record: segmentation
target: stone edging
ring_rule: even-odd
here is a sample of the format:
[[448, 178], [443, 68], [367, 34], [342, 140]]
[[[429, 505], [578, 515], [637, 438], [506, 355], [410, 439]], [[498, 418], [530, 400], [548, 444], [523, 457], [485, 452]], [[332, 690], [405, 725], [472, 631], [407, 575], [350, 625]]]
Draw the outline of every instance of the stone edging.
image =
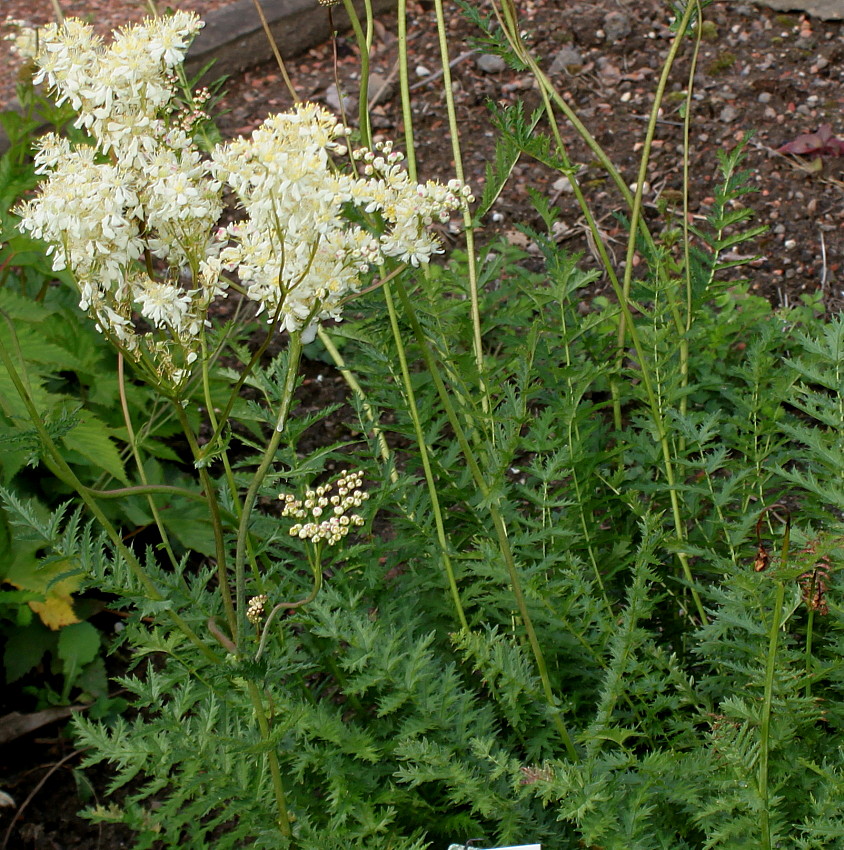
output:
[[[197, 37], [188, 54], [185, 65], [188, 76], [194, 75], [212, 60], [216, 60], [208, 75], [212, 78], [237, 73], [273, 58], [272, 48], [265, 34], [253, 0], [237, 0], [231, 4], [209, 12], [205, 18], [205, 26]], [[327, 40], [331, 34], [328, 11], [315, 0], [262, 0], [262, 8], [281, 54], [285, 59], [294, 57]], [[341, 5], [331, 9], [335, 30], [349, 29], [349, 21]], [[374, 13], [396, 9], [397, 0], [370, 0]], [[0, 127], [0, 155], [8, 149], [8, 139]], [[6, 109], [20, 109], [16, 101], [12, 101]], [[355, 1], [355, 5], [362, 11], [364, 2]]]

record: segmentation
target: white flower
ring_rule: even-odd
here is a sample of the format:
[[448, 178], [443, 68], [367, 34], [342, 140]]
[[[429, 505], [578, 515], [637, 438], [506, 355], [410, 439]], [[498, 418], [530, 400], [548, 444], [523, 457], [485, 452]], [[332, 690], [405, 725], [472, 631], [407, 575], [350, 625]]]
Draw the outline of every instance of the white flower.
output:
[[[247, 214], [246, 221], [229, 230], [234, 244], [223, 250], [221, 260], [247, 285], [247, 294], [271, 320], [278, 314], [282, 328], [301, 331], [312, 340], [319, 321], [330, 318], [340, 319], [344, 301], [360, 288], [362, 273], [390, 256], [415, 265], [427, 262], [441, 248], [425, 229], [432, 221], [445, 219], [466, 201], [456, 189], [432, 182], [422, 187], [413, 183], [400, 165], [402, 157], [386, 142], [372, 151], [354, 151], [354, 158], [364, 164], [364, 177], [340, 174], [330, 156], [345, 153], [346, 129], [329, 113], [315, 104], [301, 104], [290, 112], [272, 116], [247, 139], [240, 139], [214, 152], [214, 174], [234, 190]], [[386, 230], [380, 237], [348, 217], [347, 204], [357, 206], [363, 214], [377, 215]]]
[[157, 327], [168, 326], [179, 332], [182, 328], [191, 306], [192, 300], [191, 294], [174, 285], [146, 278], [136, 281], [134, 293], [134, 300], [138, 302], [142, 315]]

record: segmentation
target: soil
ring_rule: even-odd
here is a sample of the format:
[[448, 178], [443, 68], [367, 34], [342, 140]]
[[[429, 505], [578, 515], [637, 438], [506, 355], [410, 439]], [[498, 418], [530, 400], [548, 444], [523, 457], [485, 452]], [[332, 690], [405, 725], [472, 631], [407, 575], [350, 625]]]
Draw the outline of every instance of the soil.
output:
[[[773, 12], [747, 4], [716, 2], [709, 6], [695, 84], [695, 104], [690, 137], [691, 211], [697, 224], [712, 207], [719, 151], [731, 149], [750, 130], [745, 165], [758, 192], [747, 201], [769, 232], [739, 248], [742, 255], [759, 256], [746, 272], [753, 290], [780, 305], [796, 304], [805, 295], [820, 295], [830, 311], [839, 309], [844, 298], [844, 159], [830, 151], [821, 156], [789, 156], [776, 152], [779, 147], [826, 124], [844, 137], [844, 24]], [[597, 0], [567, 3], [564, 15], [559, 0], [525, 0], [519, 4], [523, 30], [536, 57], [630, 184], [636, 181], [639, 154], [657, 80], [671, 42], [666, 5], [652, 0]], [[80, 806], [73, 771], [72, 748], [56, 723], [0, 749], [0, 786], [20, 803], [32, 798], [3, 843], [14, 809], [0, 808], [0, 848], [59, 850], [67, 848], [113, 849], [132, 845], [125, 831], [115, 827], [94, 828], [74, 816]], [[486, 165], [494, 156], [495, 134], [490, 125], [487, 103], [536, 105], [539, 96], [529, 75], [503, 69], [470, 41], [477, 33], [451, 2], [446, 4], [453, 83], [466, 179], [480, 195]], [[414, 117], [420, 177], [449, 179], [455, 173], [441, 80], [432, 73], [439, 65], [433, 2], [410, 0], [408, 27], [414, 90]], [[583, 265], [594, 264], [583, 217], [561, 176], [532, 161], [521, 160], [479, 235], [482, 240], [501, 234], [531, 254], [531, 240], [516, 229], [518, 224], [540, 225], [529, 193], [536, 192], [562, 210], [556, 238], [573, 251], [583, 252]], [[682, 179], [680, 102], [689, 68], [689, 50], [681, 51], [659, 120], [645, 194], [649, 219], [657, 227], [660, 205], [676, 206]], [[283, 110], [294, 102], [276, 65], [254, 68], [228, 81], [219, 127], [226, 136], [250, 132], [270, 112]], [[333, 84], [352, 97], [358, 92], [356, 47], [343, 36], [289, 62], [288, 69], [300, 98], [325, 101]], [[563, 136], [606, 240], [617, 255], [624, 250], [624, 234], [616, 215], [623, 210], [617, 193], [572, 131], [561, 123]], [[372, 67], [386, 85], [373, 111], [376, 133], [402, 141], [401, 107], [395, 90], [396, 16], [384, 15], [376, 23]], [[80, 2], [63, 4], [70, 13], [109, 10], [110, 24], [138, 18], [138, 3]], [[339, 384], [322, 364], [310, 364], [309, 385], [339, 393]], [[32, 18], [32, 0], [5, 0], [9, 15]], [[33, 709], [23, 695], [6, 694], [2, 711]], [[11, 72], [0, 76], [0, 99], [10, 88]], [[102, 777], [88, 777], [101, 795]], [[199, 12], [211, 4], [196, 2]]]

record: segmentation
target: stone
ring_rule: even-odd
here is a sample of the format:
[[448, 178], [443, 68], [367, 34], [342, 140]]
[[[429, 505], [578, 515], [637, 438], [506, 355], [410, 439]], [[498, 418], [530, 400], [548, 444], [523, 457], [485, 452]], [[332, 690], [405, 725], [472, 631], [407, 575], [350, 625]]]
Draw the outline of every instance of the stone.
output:
[[844, 20], [844, 0], [753, 0], [758, 5], [762, 5], [777, 11], [790, 12], [804, 12], [811, 16], [824, 20]]
[[336, 84], [332, 84], [325, 89], [323, 98], [327, 106], [333, 111], [338, 114], [344, 111], [347, 113], [352, 112], [356, 109], [357, 103], [356, 99], [347, 94], [343, 94], [342, 98], [337, 88]]
[[563, 194], [569, 194], [574, 192], [574, 188], [569, 177], [567, 175], [563, 175], [554, 182], [552, 187], [556, 193]]
[[554, 74], [573, 68], [580, 68], [583, 64], [583, 59], [580, 53], [575, 49], [567, 46], [562, 48], [556, 55], [548, 72]]
[[719, 120], [725, 123], [731, 123], [738, 118], [739, 112], [737, 108], [729, 104], [724, 106], [719, 115]]
[[478, 56], [476, 60], [476, 65], [483, 73], [492, 74], [503, 72], [507, 67], [505, 60], [501, 57], [495, 54], [484, 53]]
[[630, 19], [628, 15], [622, 11], [618, 10], [614, 10], [607, 13], [603, 21], [603, 27], [606, 40], [610, 42], [616, 42], [623, 39], [630, 34], [632, 27]]
[[395, 85], [391, 80], [376, 72], [371, 72], [368, 81], [368, 96], [370, 105], [387, 102], [392, 98], [395, 93]]

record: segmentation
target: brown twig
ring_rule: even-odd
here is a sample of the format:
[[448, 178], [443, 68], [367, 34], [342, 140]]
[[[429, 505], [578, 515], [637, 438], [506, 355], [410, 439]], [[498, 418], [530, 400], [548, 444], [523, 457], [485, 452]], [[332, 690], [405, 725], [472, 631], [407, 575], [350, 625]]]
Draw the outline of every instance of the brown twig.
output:
[[29, 794], [20, 806], [11, 821], [5, 834], [0, 850], [6, 850], [9, 839], [16, 823], [21, 817], [28, 806], [50, 777], [69, 760], [85, 751], [86, 747], [82, 749], [74, 750], [59, 761], [52, 765], [50, 769]]

